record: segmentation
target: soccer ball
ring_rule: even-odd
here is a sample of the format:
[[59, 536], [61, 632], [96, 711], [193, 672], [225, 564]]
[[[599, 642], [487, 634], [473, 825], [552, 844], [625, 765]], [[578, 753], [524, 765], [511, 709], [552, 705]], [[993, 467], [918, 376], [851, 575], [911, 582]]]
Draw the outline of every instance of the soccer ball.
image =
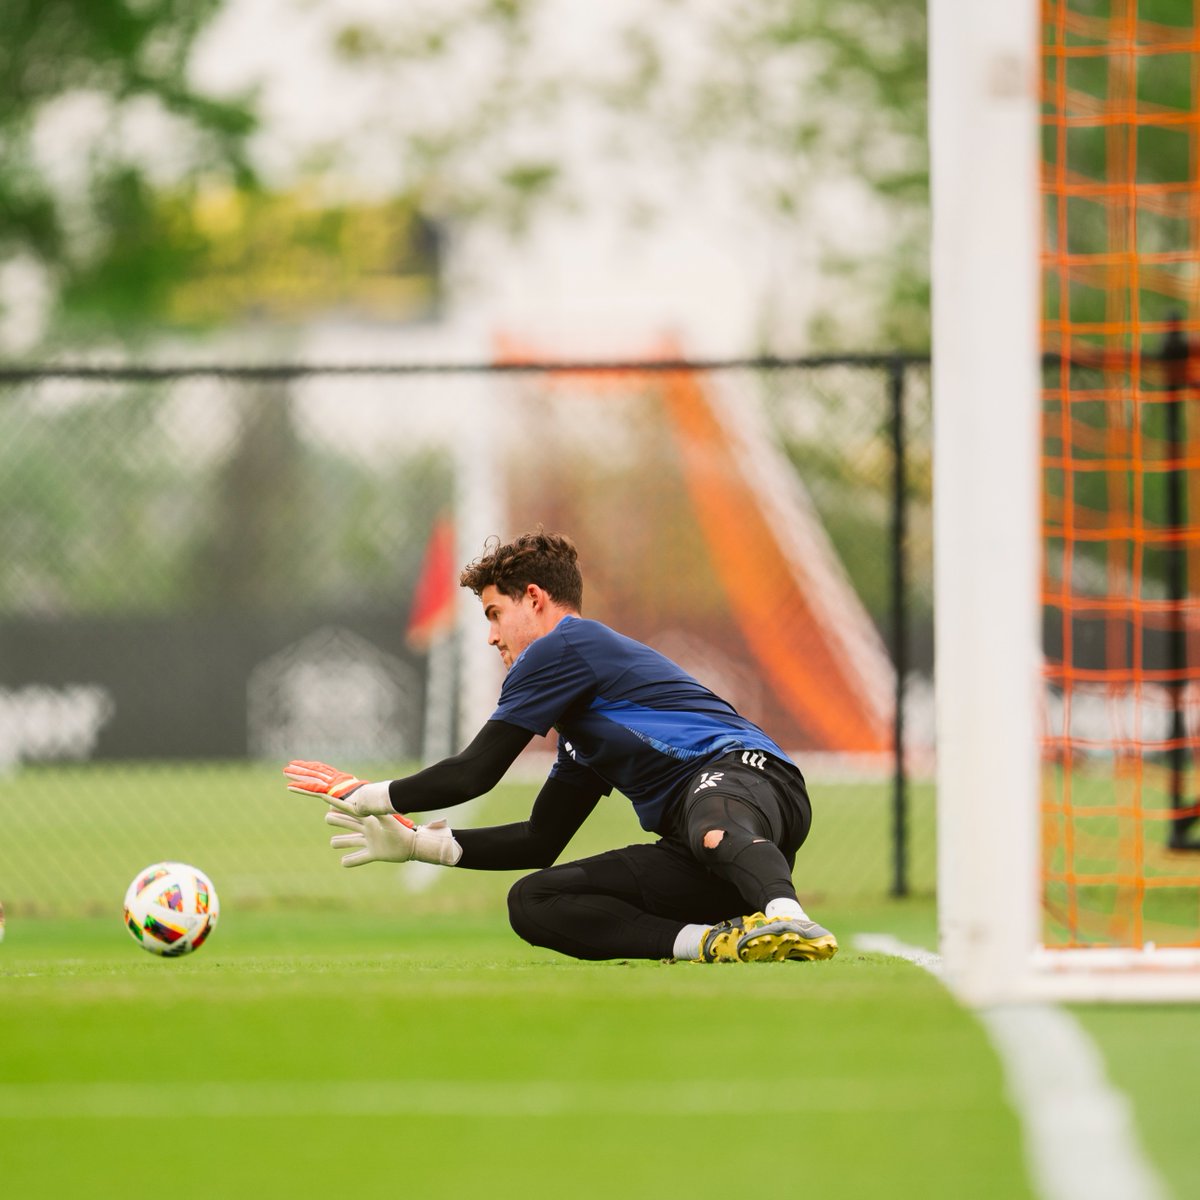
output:
[[203, 872], [187, 864], [167, 861], [152, 865], [139, 872], [127, 890], [124, 902], [124, 919], [131, 936], [148, 952], [167, 957], [178, 957], [198, 949], [218, 922], [219, 901], [212, 883]]

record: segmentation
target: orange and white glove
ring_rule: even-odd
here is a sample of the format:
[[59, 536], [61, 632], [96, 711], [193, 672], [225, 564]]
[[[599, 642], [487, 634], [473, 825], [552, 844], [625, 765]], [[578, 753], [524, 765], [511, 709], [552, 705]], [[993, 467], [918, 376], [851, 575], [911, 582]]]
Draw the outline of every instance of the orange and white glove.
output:
[[445, 820], [441, 818], [426, 825], [416, 825], [407, 817], [394, 813], [383, 817], [368, 815], [361, 819], [339, 812], [330, 811], [325, 816], [326, 823], [351, 832], [331, 837], [330, 846], [336, 849], [353, 849], [341, 859], [343, 867], [353, 867], [376, 861], [397, 862], [418, 861], [447, 866], [454, 866], [462, 856], [463, 851]]
[[369, 815], [394, 815], [389, 796], [387, 781], [374, 783], [368, 782], [321, 762], [301, 760], [292, 760], [283, 770], [288, 780], [288, 790], [299, 794], [317, 796], [341, 812], [360, 818]]

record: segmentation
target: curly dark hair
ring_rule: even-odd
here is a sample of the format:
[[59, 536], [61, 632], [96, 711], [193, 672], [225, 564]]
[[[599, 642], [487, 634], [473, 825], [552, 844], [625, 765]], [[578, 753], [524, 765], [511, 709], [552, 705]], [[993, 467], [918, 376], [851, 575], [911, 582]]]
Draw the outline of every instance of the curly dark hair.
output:
[[499, 537], [489, 538], [485, 544], [485, 554], [470, 563], [461, 573], [459, 583], [479, 596], [485, 587], [492, 585], [501, 593], [513, 599], [520, 597], [529, 584], [535, 584], [544, 589], [555, 602], [581, 612], [583, 584], [577, 561], [578, 553], [573, 541], [564, 534], [546, 533], [540, 525], [535, 531], [522, 534], [507, 543], [501, 543]]

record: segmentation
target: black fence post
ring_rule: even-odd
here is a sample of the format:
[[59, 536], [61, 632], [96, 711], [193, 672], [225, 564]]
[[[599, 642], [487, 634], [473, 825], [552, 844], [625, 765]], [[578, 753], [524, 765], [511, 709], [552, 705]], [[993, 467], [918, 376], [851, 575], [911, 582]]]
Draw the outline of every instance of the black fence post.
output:
[[894, 766], [892, 807], [893, 842], [893, 871], [891, 895], [902, 898], [908, 894], [907, 862], [908, 846], [907, 778], [904, 752], [905, 680], [907, 673], [907, 565], [906, 550], [907, 528], [907, 474], [905, 416], [905, 394], [906, 368], [903, 359], [894, 356], [888, 365], [893, 476], [892, 480], [891, 579], [892, 655], [895, 674], [893, 735]]
[[1190, 347], [1177, 316], [1164, 339], [1161, 355], [1167, 388], [1166, 419], [1167, 452], [1171, 465], [1167, 478], [1167, 526], [1174, 541], [1167, 553], [1169, 692], [1171, 699], [1171, 718], [1169, 759], [1171, 807], [1178, 815], [1171, 820], [1168, 844], [1171, 849], [1200, 850], [1200, 844], [1189, 840], [1189, 833], [1196, 820], [1195, 815], [1182, 815], [1192, 805], [1187, 796], [1187, 766], [1189, 758], [1185, 714], [1185, 696], [1187, 677], [1187, 638], [1184, 617], [1184, 606], [1187, 595], [1187, 546], [1185, 540], [1185, 443], [1184, 408], [1189, 370]]

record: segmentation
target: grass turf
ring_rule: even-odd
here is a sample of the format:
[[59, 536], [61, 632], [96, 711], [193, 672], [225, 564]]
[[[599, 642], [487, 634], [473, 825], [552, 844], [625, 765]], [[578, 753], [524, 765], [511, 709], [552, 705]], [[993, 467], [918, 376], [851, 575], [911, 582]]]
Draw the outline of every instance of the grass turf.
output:
[[1200, 1158], [1195, 1149], [1196, 1114], [1200, 1111], [1200, 1004], [1161, 1005], [1071, 1005], [1071, 1010], [1103, 1053], [1108, 1074], [1114, 1086], [1131, 1099], [1136, 1126], [1143, 1147], [1164, 1176], [1174, 1197], [1200, 1197]]
[[[474, 1188], [501, 1196], [819, 1195], [842, 1197], [1020, 1197], [1028, 1194], [1015, 1119], [1005, 1104], [1000, 1068], [976, 1021], [919, 968], [853, 950], [854, 931], [886, 931], [917, 945], [935, 945], [932, 899], [885, 903], [889, 874], [887, 786], [814, 783], [815, 832], [798, 859], [796, 879], [809, 910], [839, 934], [844, 951], [830, 963], [705, 968], [684, 964], [579, 964], [528, 948], [506, 929], [502, 900], [512, 874], [378, 868], [340, 870], [317, 805], [287, 794], [272, 767], [163, 765], [27, 769], [0, 780], [0, 897], [9, 907], [8, 939], [0, 948], [0, 1194], [13, 1197], [114, 1196], [153, 1185], [176, 1196], [457, 1195]], [[1187, 1123], [1200, 1101], [1200, 1005], [1076, 1009], [1132, 1102], [1141, 1138], [1178, 1196], [1200, 1194]], [[223, 900], [222, 924], [197, 956], [167, 963], [138, 950], [120, 923], [120, 897], [135, 871], [160, 857], [185, 857], [211, 873]], [[584, 826], [566, 854], [570, 857], [645, 838], [624, 801], [614, 796]], [[913, 789], [913, 887], [928, 894], [932, 872], [932, 794]], [[462, 814], [464, 824], [490, 824], [527, 815], [533, 788], [509, 784]]]
[[[929, 976], [905, 964], [848, 949], [829, 963], [710, 966], [651, 963], [579, 964], [528, 948], [494, 915], [430, 915], [416, 922], [358, 914], [230, 913], [200, 953], [178, 961], [156, 960], [136, 947], [116, 920], [36, 920], [13, 926], [0, 956], [0, 1186], [11, 1197], [116, 1196], [151, 1185], [179, 1197], [352, 1195], [643, 1196], [747, 1197], [797, 1193], [846, 1197], [1019, 1197], [1027, 1195], [1015, 1119], [1004, 1104], [998, 1067], [978, 1026]], [[916, 926], [928, 921], [928, 909], [907, 914]]]

